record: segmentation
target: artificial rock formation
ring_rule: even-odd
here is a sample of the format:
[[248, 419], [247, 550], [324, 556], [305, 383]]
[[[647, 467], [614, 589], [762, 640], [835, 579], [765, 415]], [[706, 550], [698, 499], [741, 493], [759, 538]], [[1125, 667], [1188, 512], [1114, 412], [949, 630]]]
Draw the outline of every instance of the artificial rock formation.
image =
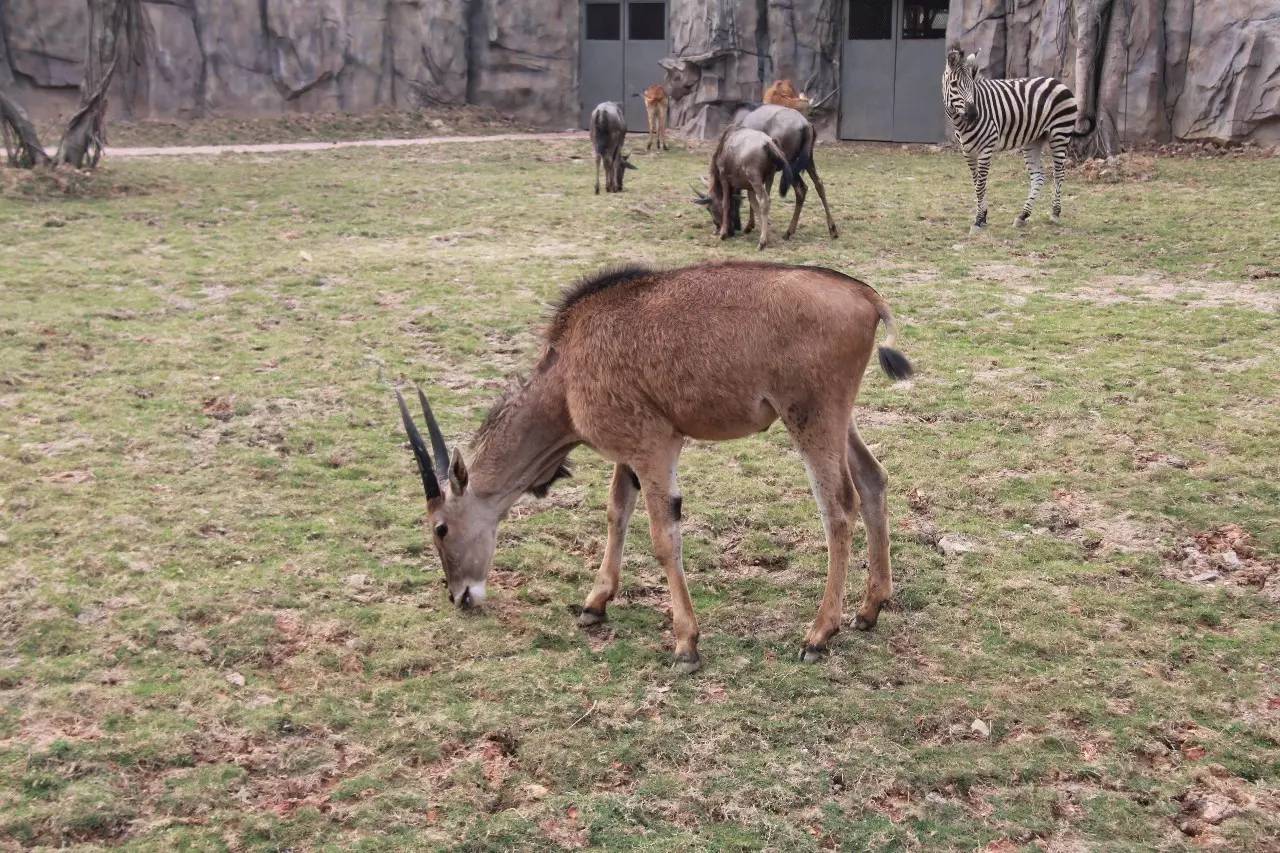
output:
[[952, 0], [948, 36], [969, 51], [978, 50], [982, 67], [992, 77], [1055, 75], [1073, 87], [1085, 111], [1096, 115], [1102, 135], [1100, 154], [1120, 143], [1180, 139], [1280, 143], [1280, 2], [1269, 0]]
[[[562, 127], [578, 122], [579, 0], [148, 0], [146, 8], [156, 37], [148, 61], [118, 73], [111, 100], [115, 113], [137, 118], [275, 114], [294, 111], [347, 111], [467, 103], [491, 106], [529, 122]], [[1276, 0], [952, 0], [948, 35], [967, 49], [981, 49], [981, 64], [993, 77], [1050, 74], [1067, 80], [1099, 122], [1101, 153], [1122, 141], [1200, 139], [1280, 142], [1280, 6]], [[671, 55], [663, 62], [672, 96], [671, 127], [695, 136], [712, 136], [745, 104], [758, 102], [766, 85], [785, 76], [813, 99], [815, 124], [830, 135], [839, 106], [839, 63], [846, 0], [669, 0]], [[0, 4], [0, 84], [38, 117], [70, 113], [78, 99], [88, 19], [85, 0], [3, 0]]]
[[[269, 115], [287, 112], [348, 111], [468, 103], [490, 105], [529, 121], [563, 125], [575, 121], [579, 5], [573, 0], [148, 0], [146, 8], [155, 36], [147, 64], [122, 70], [113, 91], [113, 112], [134, 118], [215, 115]], [[88, 29], [85, 0], [6, 0], [0, 4], [0, 85], [13, 91], [35, 116], [68, 113], [76, 101]]]

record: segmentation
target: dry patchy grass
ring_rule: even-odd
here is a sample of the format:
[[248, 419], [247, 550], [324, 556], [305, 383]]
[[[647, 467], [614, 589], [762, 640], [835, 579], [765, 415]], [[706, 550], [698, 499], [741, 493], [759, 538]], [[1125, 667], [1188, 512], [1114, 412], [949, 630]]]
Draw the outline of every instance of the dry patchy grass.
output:
[[1063, 226], [1051, 227], [1042, 208], [1024, 233], [1010, 227], [1026, 187], [1016, 157], [996, 162], [990, 234], [968, 239], [968, 173], [957, 154], [824, 145], [817, 154], [843, 237], [828, 241], [815, 204], [796, 238], [767, 257], [839, 267], [873, 282], [892, 301], [920, 375], [907, 387], [869, 376], [857, 415], [891, 475], [897, 593], [875, 633], [842, 635], [826, 663], [802, 667], [793, 658], [820, 594], [825, 562], [820, 525], [798, 459], [780, 428], [737, 444], [692, 444], [683, 461], [689, 579], [703, 626], [704, 673], [671, 677], [666, 593], [637, 518], [611, 623], [585, 634], [572, 621], [602, 551], [608, 468], [587, 450], [549, 501], [520, 503], [502, 532], [491, 608], [474, 618], [450, 610], [419, 526], [421, 496], [387, 390], [390, 380], [426, 381], [449, 433], [462, 439], [512, 372], [531, 360], [546, 307], [565, 283], [606, 263], [755, 257], [754, 240], [715, 241], [706, 214], [688, 203], [687, 183], [704, 171], [705, 149], [639, 156], [625, 194], [594, 198], [585, 143], [498, 145], [114, 163], [97, 179], [147, 192], [9, 197], [0, 202], [0, 681], [0, 837], [13, 845], [131, 845], [140, 849], [646, 848], [650, 849], [1082, 848], [1276, 845], [1280, 720], [1274, 592], [1279, 474], [1276, 161], [1160, 158], [1142, 182], [1069, 182]]

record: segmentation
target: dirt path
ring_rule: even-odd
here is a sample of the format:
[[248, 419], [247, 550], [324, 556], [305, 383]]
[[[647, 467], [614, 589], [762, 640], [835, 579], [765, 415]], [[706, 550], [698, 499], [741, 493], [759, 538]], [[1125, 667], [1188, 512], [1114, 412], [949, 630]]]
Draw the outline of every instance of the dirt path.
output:
[[203, 155], [276, 153], [325, 151], [355, 147], [374, 147], [378, 148], [420, 146], [454, 143], [469, 143], [519, 141], [586, 140], [585, 131], [562, 132], [443, 136], [400, 139], [377, 139], [330, 142], [309, 142], [153, 147], [108, 147], [105, 152], [106, 158], [119, 157], [184, 156]]

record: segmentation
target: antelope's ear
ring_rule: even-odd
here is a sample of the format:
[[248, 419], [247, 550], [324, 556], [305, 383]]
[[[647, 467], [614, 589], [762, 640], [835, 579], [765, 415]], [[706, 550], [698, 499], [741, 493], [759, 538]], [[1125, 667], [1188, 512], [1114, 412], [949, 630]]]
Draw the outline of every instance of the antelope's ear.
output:
[[955, 69], [960, 67], [963, 62], [964, 55], [958, 46], [953, 45], [948, 49], [946, 59], [947, 65]]
[[461, 451], [455, 448], [452, 458], [449, 474], [450, 483], [453, 493], [460, 496], [465, 492], [468, 480], [468, 473]]

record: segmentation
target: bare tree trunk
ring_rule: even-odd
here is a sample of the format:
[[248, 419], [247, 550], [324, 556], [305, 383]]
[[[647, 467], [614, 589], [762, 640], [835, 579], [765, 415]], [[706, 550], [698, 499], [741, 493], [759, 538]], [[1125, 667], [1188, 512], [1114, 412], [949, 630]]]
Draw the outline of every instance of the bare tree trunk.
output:
[[127, 60], [142, 62], [151, 37], [141, 0], [88, 0], [90, 19], [89, 34], [80, 106], [70, 121], [54, 158], [55, 162], [69, 164], [76, 168], [96, 168], [106, 141], [105, 122], [108, 89], [122, 55], [128, 50]]
[[142, 63], [150, 46], [151, 33], [141, 0], [87, 0], [90, 16], [89, 36], [79, 108], [72, 117], [52, 159], [46, 155], [33, 125], [21, 105], [0, 91], [0, 125], [10, 165], [26, 168], [52, 163], [58, 165], [66, 164], [78, 169], [97, 167], [106, 141], [105, 124], [108, 91], [120, 59]]
[[38, 137], [38, 133], [22, 106], [0, 91], [0, 127], [9, 165], [21, 168], [29, 168], [47, 164], [49, 159]]
[[1096, 120], [1096, 130], [1077, 144], [1078, 153], [1088, 156], [1111, 156], [1120, 150], [1119, 134], [1115, 119], [1115, 98], [1122, 88], [1114, 77], [1124, 74], [1123, 40], [1124, 21], [1113, 13], [1118, 0], [1075, 0], [1077, 31], [1076, 79], [1079, 108], [1082, 118]]

